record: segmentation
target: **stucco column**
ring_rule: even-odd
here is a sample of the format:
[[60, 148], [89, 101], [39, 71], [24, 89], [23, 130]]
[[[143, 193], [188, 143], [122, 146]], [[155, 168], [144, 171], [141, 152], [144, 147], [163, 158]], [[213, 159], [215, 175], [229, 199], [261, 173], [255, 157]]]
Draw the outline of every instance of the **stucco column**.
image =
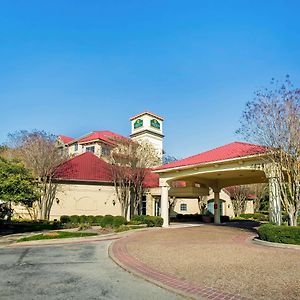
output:
[[153, 205], [154, 207], [153, 203], [154, 201], [152, 196], [150, 192], [149, 191], [146, 195], [146, 214], [149, 215], [154, 215], [153, 212]]
[[169, 187], [167, 186], [161, 186], [161, 216], [163, 219], [163, 227], [169, 227], [169, 213], [168, 204], [169, 206], [168, 199], [168, 191]]
[[221, 223], [220, 216], [220, 206], [219, 208], [220, 202], [220, 189], [214, 189], [214, 222], [215, 224], [219, 224]]
[[274, 223], [277, 225], [281, 225], [282, 221], [281, 208], [281, 199], [279, 186], [278, 177], [279, 176], [276, 171], [276, 167], [273, 165], [269, 165], [266, 172], [265, 172], [268, 178], [269, 186], [269, 216], [270, 222]]

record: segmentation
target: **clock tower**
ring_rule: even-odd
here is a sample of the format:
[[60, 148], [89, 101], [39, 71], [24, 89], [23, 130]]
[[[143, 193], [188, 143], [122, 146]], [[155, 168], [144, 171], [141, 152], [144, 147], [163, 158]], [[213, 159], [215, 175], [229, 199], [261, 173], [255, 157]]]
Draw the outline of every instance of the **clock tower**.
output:
[[152, 144], [157, 151], [162, 160], [163, 152], [163, 137], [164, 139], [163, 130], [163, 123], [164, 119], [156, 114], [149, 112], [144, 112], [130, 118], [131, 124], [131, 134], [130, 136], [132, 140], [137, 141], [146, 141]]

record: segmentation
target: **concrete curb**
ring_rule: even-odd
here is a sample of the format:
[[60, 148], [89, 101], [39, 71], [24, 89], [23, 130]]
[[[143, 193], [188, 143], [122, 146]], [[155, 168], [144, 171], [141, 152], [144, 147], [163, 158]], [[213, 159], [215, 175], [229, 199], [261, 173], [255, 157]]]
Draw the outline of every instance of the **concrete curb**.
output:
[[188, 298], [197, 299], [233, 300], [249, 300], [249, 298], [220, 291], [214, 288], [206, 287], [172, 275], [162, 273], [146, 265], [133, 257], [128, 253], [126, 245], [126, 237], [123, 238], [111, 243], [108, 249], [108, 253], [111, 259], [123, 269], [156, 285]]
[[[86, 237], [80, 237], [70, 238], [56, 239], [40, 240], [24, 242], [20, 242], [18, 243], [15, 241], [7, 245], [0, 246], [0, 248], [10, 248], [31, 247], [54, 246], [59, 245], [76, 244], [91, 243], [110, 240], [114, 240], [129, 236], [136, 232], [140, 232], [153, 230], [157, 230], [157, 226], [152, 228], [147, 227], [143, 228], [126, 231], [121, 232], [117, 233], [111, 233], [103, 235], [99, 235]], [[35, 233], [25, 235], [27, 236], [36, 234], [40, 234], [35, 232]], [[39, 233], [45, 233], [44, 231]], [[58, 230], [51, 230], [56, 231]]]
[[281, 248], [285, 249], [289, 249], [300, 250], [300, 245], [288, 244], [279, 243], [264, 241], [259, 239], [259, 238], [256, 237], [252, 239], [252, 241], [255, 245], [256, 244], [269, 247]]

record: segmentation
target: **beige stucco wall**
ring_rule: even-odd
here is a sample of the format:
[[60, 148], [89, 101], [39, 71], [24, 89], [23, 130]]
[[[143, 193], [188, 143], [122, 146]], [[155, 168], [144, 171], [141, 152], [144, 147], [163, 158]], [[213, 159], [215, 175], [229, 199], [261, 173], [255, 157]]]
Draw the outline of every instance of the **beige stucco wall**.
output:
[[[177, 198], [176, 204], [174, 210], [176, 213], [185, 214], [193, 214], [200, 213], [198, 205], [198, 198], [192, 199]], [[223, 206], [223, 215], [229, 216], [230, 217], [234, 217], [234, 214], [231, 200], [229, 196], [226, 192], [222, 190], [220, 193], [220, 200], [223, 200], [222, 204]], [[247, 201], [247, 203], [245, 213], [252, 213], [254, 212], [253, 205], [253, 201]], [[207, 204], [208, 201], [214, 199], [214, 195], [212, 191], [210, 191], [210, 195], [205, 198], [204, 202]], [[180, 205], [182, 204], [187, 204], [187, 211], [181, 211], [180, 209]]]
[[[105, 215], [109, 214], [114, 215], [121, 215], [121, 210], [120, 205], [116, 197], [115, 190], [112, 185], [76, 184], [60, 184], [51, 211], [50, 218], [51, 220], [58, 219], [59, 221], [61, 215]], [[29, 219], [30, 217], [26, 209], [21, 206], [14, 206], [14, 215], [17, 219], [20, 215], [23, 218]]]
[[116, 196], [115, 191], [113, 186], [102, 185], [74, 184], [61, 184], [57, 193], [56, 198], [60, 201], [54, 201], [53, 206], [51, 212], [51, 219], [58, 219], [62, 215], [104, 215], [108, 214], [115, 215], [121, 215], [121, 208]]

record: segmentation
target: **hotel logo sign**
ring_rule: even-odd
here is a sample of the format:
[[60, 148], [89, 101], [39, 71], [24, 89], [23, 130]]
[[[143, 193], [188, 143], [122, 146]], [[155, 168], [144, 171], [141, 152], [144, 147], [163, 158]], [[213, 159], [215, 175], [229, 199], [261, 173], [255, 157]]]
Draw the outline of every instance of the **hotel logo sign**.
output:
[[134, 123], [134, 129], [136, 129], [143, 126], [143, 120], [141, 119], [137, 119]]
[[151, 126], [157, 129], [160, 129], [160, 124], [156, 119], [152, 119], [150, 122]]

